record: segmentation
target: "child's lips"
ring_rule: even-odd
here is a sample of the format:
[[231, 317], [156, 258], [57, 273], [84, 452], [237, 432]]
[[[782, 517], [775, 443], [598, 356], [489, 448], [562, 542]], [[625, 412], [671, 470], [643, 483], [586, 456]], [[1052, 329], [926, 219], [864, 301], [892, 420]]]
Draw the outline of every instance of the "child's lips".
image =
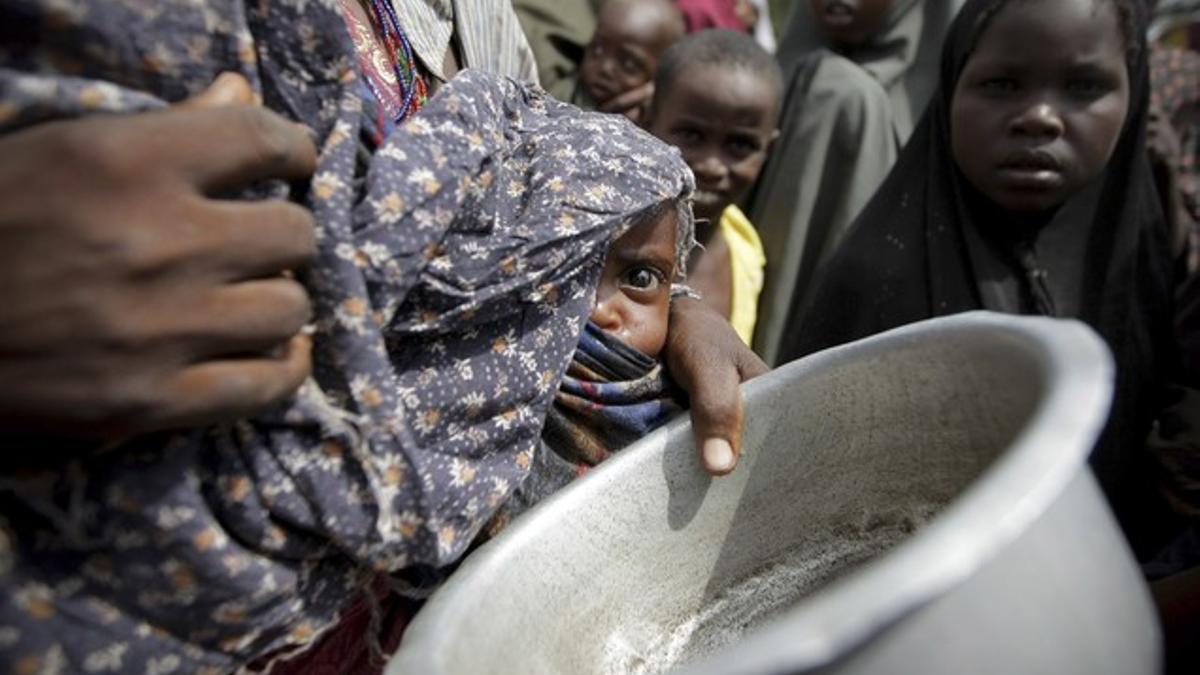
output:
[[1052, 153], [1046, 150], [1038, 149], [1031, 149], [1018, 151], [1008, 154], [1000, 164], [1000, 168], [1008, 170], [1025, 170], [1062, 172], [1062, 162]]
[[1000, 164], [998, 168], [1005, 182], [1018, 189], [1034, 189], [1038, 190], [1055, 189], [1064, 183], [1063, 164], [1054, 154], [1044, 150], [1021, 150], [1008, 155]]
[[1022, 190], [1036, 190], [1040, 191], [1057, 189], [1063, 185], [1064, 179], [1062, 173], [1057, 171], [1024, 167], [1010, 167], [1001, 169], [1001, 175], [1005, 184], [1013, 189]]
[[604, 103], [614, 96], [614, 93], [608, 82], [602, 81], [585, 81], [584, 86], [589, 96], [597, 103]]
[[843, 0], [832, 0], [825, 3], [822, 12], [822, 17], [825, 23], [837, 26], [842, 26], [851, 24], [855, 19], [856, 7]]

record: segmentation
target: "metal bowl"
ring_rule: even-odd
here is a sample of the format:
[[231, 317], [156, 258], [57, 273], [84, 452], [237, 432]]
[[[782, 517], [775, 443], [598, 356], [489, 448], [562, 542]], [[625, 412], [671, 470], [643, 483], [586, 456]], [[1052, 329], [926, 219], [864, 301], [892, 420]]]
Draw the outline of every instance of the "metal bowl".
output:
[[972, 313], [912, 325], [806, 358], [745, 385], [746, 424], [743, 461], [731, 476], [712, 480], [700, 470], [686, 418], [651, 434], [534, 510], [471, 556], [417, 617], [386, 672], [413, 674], [651, 673], [680, 668], [689, 674], [870, 673], [1158, 673], [1160, 636], [1149, 594], [1085, 461], [1107, 414], [1113, 379], [1112, 362], [1100, 338], [1080, 322]]

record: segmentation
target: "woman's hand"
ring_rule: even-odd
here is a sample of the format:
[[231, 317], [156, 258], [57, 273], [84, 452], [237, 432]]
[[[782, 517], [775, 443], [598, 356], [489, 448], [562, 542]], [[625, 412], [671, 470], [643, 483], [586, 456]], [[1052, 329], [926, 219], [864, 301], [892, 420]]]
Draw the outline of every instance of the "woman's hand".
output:
[[740, 384], [769, 370], [765, 363], [743, 343], [726, 319], [697, 300], [681, 297], [672, 302], [665, 361], [673, 378], [689, 395], [694, 436], [705, 470], [714, 475], [725, 475], [735, 469], [741, 451], [742, 407]]
[[306, 129], [260, 108], [245, 104], [249, 89], [238, 77], [223, 77], [208, 92], [172, 110], [47, 123], [0, 137], [0, 378], [0, 431], [7, 433], [49, 433], [111, 439], [153, 430], [199, 424], [253, 413], [292, 394], [310, 373], [309, 340], [300, 334], [311, 312], [306, 289], [283, 273], [306, 265], [315, 251], [312, 216], [302, 207], [284, 201], [244, 202], [219, 199], [264, 179], [306, 180], [315, 167], [315, 151]]

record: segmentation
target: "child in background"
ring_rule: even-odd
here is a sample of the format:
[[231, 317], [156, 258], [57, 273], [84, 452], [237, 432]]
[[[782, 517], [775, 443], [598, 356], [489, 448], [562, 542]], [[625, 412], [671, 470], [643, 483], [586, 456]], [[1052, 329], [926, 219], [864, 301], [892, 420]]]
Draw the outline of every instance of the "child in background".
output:
[[684, 34], [683, 18], [670, 0], [606, 0], [599, 10], [596, 30], [584, 53], [579, 73], [579, 82], [571, 102], [581, 107], [609, 112], [620, 112], [637, 124], [644, 123], [647, 106], [653, 91], [653, 83], [661, 54]]
[[784, 356], [794, 358], [919, 320], [977, 309], [1081, 319], [1106, 339], [1117, 365], [1117, 386], [1110, 421], [1090, 462], [1135, 551], [1144, 558], [1163, 543], [1164, 516], [1145, 444], [1167, 383], [1178, 376], [1172, 339], [1172, 264], [1165, 225], [1145, 148], [1144, 130], [1149, 108], [1147, 56], [1141, 2], [1133, 0], [980, 0], [968, 3], [950, 35], [943, 58], [941, 88], [896, 165], [827, 267], [795, 332], [786, 336]]
[[781, 118], [781, 137], [746, 208], [772, 257], [768, 264], [754, 348], [770, 364], [778, 363], [779, 342], [785, 327], [796, 320], [822, 264], [833, 253], [848, 227], [880, 185], [912, 131], [912, 120], [922, 112], [937, 81], [937, 55], [942, 37], [961, 0], [803, 0], [796, 3], [789, 26], [776, 53], [784, 73], [787, 98]]
[[689, 281], [711, 306], [728, 318], [747, 344], [753, 335], [765, 258], [756, 230], [737, 205], [755, 182], [776, 136], [782, 97], [782, 81], [776, 62], [748, 35], [734, 31], [712, 30], [691, 34], [665, 53], [658, 73], [648, 129], [658, 137], [679, 147], [697, 180], [694, 208], [697, 224], [697, 240], [705, 247], [691, 256]]
[[[891, 173], [830, 261], [796, 330], [785, 342], [785, 356], [794, 358], [915, 321], [976, 309], [1076, 318], [1096, 329], [1111, 349], [1116, 369], [1114, 400], [1108, 422], [1089, 463], [1137, 557], [1173, 575], [1157, 582], [1167, 648], [1196, 645], [1194, 627], [1200, 619], [1200, 554], [1186, 539], [1200, 524], [1197, 391], [1200, 387], [1194, 365], [1197, 332], [1195, 283], [1179, 285], [1168, 242], [1168, 230], [1146, 150], [1145, 129], [1150, 110], [1145, 4], [1139, 0], [971, 0], [949, 34], [941, 70], [946, 79]], [[1168, 653], [1168, 672], [1197, 672], [1195, 665], [1171, 664], [1178, 654]], [[1179, 345], [1190, 345], [1192, 368], [1179, 355]]]

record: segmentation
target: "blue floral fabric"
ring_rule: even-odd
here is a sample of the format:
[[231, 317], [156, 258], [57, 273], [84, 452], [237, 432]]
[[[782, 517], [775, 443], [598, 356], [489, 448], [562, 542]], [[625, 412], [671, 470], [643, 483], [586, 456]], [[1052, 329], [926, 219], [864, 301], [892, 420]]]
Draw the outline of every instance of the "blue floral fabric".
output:
[[[689, 199], [693, 178], [677, 153], [618, 117], [587, 114], [511, 80], [466, 70], [377, 148], [363, 167], [361, 138], [369, 137], [356, 60], [336, 0], [0, 0], [0, 133], [61, 117], [158, 109], [203, 89], [223, 70], [247, 75], [268, 106], [311, 127], [320, 157], [306, 200], [316, 219], [319, 252], [305, 280], [315, 303], [314, 376], [288, 405], [270, 415], [169, 437], [139, 439], [126, 447], [0, 481], [0, 663], [20, 672], [226, 672], [262, 656], [304, 646], [330, 626], [372, 575], [418, 565], [437, 567], [453, 562], [528, 472], [546, 414], [583, 329], [608, 245], [646, 210]], [[286, 195], [285, 186], [267, 186], [267, 194]]]
[[666, 376], [662, 364], [628, 345], [589, 322], [559, 388], [543, 432], [544, 441], [559, 456], [575, 465], [594, 466], [608, 458], [612, 453], [648, 434], [682, 411], [682, 395]]

